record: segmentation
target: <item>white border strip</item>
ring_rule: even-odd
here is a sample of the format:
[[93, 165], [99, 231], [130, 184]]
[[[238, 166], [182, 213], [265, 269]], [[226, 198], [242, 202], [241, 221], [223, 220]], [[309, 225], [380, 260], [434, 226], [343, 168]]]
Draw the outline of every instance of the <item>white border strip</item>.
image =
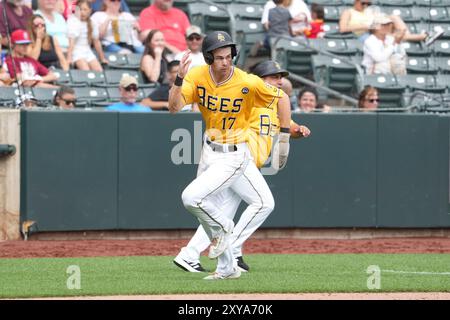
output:
[[450, 276], [450, 272], [425, 272], [427, 271], [421, 272], [410, 271], [394, 270], [381, 270], [381, 272], [389, 273], [406, 274], [425, 275], [445, 275]]

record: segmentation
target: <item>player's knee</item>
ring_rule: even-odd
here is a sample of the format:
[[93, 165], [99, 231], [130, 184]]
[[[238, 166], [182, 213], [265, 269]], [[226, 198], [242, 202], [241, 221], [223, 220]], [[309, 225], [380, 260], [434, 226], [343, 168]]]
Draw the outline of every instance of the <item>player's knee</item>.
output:
[[264, 199], [263, 208], [263, 210], [269, 214], [273, 211], [275, 206], [275, 202], [273, 197], [266, 197], [268, 198]]
[[192, 189], [193, 188], [187, 188], [185, 189], [182, 194], [182, 200], [183, 204], [186, 209], [194, 208], [198, 208], [198, 200], [195, 194]]

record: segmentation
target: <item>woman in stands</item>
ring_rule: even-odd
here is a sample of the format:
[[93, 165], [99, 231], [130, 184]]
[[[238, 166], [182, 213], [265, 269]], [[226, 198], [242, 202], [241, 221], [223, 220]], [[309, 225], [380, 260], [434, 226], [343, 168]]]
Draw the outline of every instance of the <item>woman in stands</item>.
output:
[[144, 53], [144, 47], [138, 39], [139, 25], [135, 17], [130, 13], [121, 11], [120, 6], [120, 0], [104, 0], [102, 10], [94, 13], [91, 18], [94, 24], [98, 26], [99, 30], [99, 37], [106, 52], [111, 52], [124, 54], [135, 53]]
[[57, 7], [57, 0], [38, 0], [38, 10], [34, 13], [41, 15], [44, 19], [46, 26], [46, 32], [50, 35], [57, 39], [60, 46], [65, 53], [68, 49], [69, 43], [68, 37], [67, 35], [68, 31], [68, 27], [66, 22], [63, 16], [58, 12]]
[[69, 47], [67, 55], [67, 59], [69, 63], [74, 63], [79, 70], [104, 71], [99, 61], [91, 49], [93, 43], [102, 63], [107, 63], [103, 51], [101, 44], [98, 38], [98, 31], [93, 26], [90, 18], [91, 10], [89, 0], [78, 0], [75, 14], [71, 15], [68, 21], [69, 31]]
[[157, 83], [161, 84], [166, 82], [166, 75], [168, 59], [167, 58], [168, 51], [165, 48], [165, 40], [164, 36], [162, 32], [156, 29], [154, 29], [149, 33], [144, 42], [145, 49], [141, 61], [140, 66], [140, 70], [142, 71], [145, 83]]
[[[339, 29], [341, 33], [353, 32], [363, 43], [369, 35], [369, 29], [375, 17], [381, 13], [379, 7], [372, 6], [372, 0], [354, 0], [354, 6], [342, 12], [339, 23]], [[439, 32], [431, 34], [424, 33], [414, 34], [409, 31], [404, 21], [398, 15], [390, 15], [389, 17], [392, 21], [394, 25], [393, 32], [401, 34], [404, 33], [403, 41], [415, 41], [413, 42], [425, 41], [425, 45], [431, 45], [442, 33]]]
[[330, 111], [330, 107], [326, 105], [319, 103], [318, 94], [315, 88], [311, 87], [305, 87], [299, 92], [298, 99], [298, 106], [299, 108], [294, 111], [301, 112], [307, 112], [305, 113], [321, 111], [322, 112], [326, 112]]
[[28, 50], [28, 56], [39, 61], [43, 65], [48, 68], [52, 67], [57, 68], [61, 68], [66, 71], [69, 70], [69, 66], [57, 39], [47, 34], [45, 21], [42, 16], [36, 14], [31, 17], [28, 24], [28, 30], [32, 42]]
[[368, 111], [373, 110], [378, 108], [379, 102], [378, 91], [379, 90], [369, 85], [364, 87], [359, 96], [358, 103], [358, 108], [362, 110]]

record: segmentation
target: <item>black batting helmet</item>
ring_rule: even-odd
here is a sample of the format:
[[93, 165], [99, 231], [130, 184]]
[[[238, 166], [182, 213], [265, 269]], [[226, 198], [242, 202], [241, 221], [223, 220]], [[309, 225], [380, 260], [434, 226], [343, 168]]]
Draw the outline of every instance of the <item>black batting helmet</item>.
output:
[[287, 77], [290, 73], [286, 70], [281, 68], [281, 67], [278, 62], [272, 60], [268, 60], [257, 64], [253, 69], [253, 73], [258, 76], [261, 77], [269, 76], [270, 75], [281, 74], [282, 77]]
[[227, 32], [223, 31], [213, 31], [215, 32], [208, 33], [203, 40], [202, 47], [202, 52], [206, 63], [210, 65], [214, 62], [214, 56], [212, 55], [212, 51], [219, 48], [226, 47], [231, 47], [232, 58], [234, 58], [237, 54], [236, 44], [233, 41], [231, 37]]

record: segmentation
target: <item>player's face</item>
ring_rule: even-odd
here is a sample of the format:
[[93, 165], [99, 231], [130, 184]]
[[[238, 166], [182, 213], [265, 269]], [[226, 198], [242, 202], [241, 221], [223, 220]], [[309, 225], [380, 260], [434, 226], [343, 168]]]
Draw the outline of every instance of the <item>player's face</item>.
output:
[[314, 94], [310, 92], [305, 92], [299, 101], [299, 108], [307, 112], [312, 111], [316, 108], [317, 102]]
[[283, 77], [280, 75], [282, 74], [273, 74], [275, 75], [270, 75], [263, 78], [265, 82], [272, 85], [278, 87], [276, 88], [281, 88], [283, 83]]
[[230, 71], [232, 64], [232, 58], [231, 47], [225, 47], [223, 48], [219, 48], [213, 51], [214, 61], [212, 65], [212, 67], [215, 72], [222, 73], [225, 75]]

